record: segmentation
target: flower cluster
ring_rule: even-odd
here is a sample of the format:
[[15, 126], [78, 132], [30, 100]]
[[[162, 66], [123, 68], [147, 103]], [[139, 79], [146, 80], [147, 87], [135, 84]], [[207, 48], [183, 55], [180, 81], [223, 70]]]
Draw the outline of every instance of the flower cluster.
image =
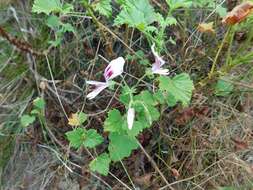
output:
[[[101, 92], [110, 85], [110, 81], [123, 73], [123, 69], [124, 67], [125, 61], [123, 57], [118, 57], [110, 62], [104, 71], [104, 76], [105, 82], [93, 81], [87, 81], [86, 83], [94, 86], [94, 88], [87, 96], [88, 99], [93, 99]], [[155, 58], [155, 62], [152, 65], [151, 70], [153, 74], [168, 75], [170, 70], [166, 69], [162, 69], [162, 67], [165, 63], [165, 61], [158, 54], [155, 50], [155, 44], [151, 45], [151, 50]], [[131, 106], [128, 108], [127, 115], [127, 122], [129, 130], [131, 130], [133, 126], [135, 114], [135, 110]]]

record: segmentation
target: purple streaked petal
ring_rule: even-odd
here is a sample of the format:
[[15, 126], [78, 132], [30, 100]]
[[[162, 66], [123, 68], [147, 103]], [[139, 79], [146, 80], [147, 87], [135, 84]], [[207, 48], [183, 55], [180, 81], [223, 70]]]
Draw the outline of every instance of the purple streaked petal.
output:
[[152, 63], [160, 67], [165, 64], [165, 62], [162, 58], [162, 56], [161, 58], [155, 50], [155, 45], [154, 43], [151, 47], [151, 50], [155, 58], [155, 63]]
[[125, 61], [123, 57], [119, 57], [115, 59], [110, 62], [108, 66], [107, 66], [105, 70], [104, 75], [106, 81], [110, 80], [122, 74], [123, 73], [123, 69]]

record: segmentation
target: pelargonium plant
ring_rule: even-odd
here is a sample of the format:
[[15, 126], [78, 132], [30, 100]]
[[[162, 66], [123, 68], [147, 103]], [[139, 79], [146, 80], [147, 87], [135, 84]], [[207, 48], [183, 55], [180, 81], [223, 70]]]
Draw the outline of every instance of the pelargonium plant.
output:
[[[191, 99], [193, 88], [194, 90], [193, 83], [188, 74], [182, 73], [173, 77], [174, 78], [169, 77], [169, 70], [164, 68], [166, 62], [164, 60], [155, 49], [154, 43], [151, 48], [155, 61], [147, 70], [154, 76], [150, 78], [147, 73], [135, 84], [133, 86], [129, 86], [122, 75], [124, 74], [125, 59], [123, 57], [119, 57], [111, 61], [105, 69], [104, 72], [104, 77], [105, 81], [87, 81], [86, 84], [94, 86], [94, 88], [87, 96], [88, 100], [93, 100], [99, 97], [103, 90], [111, 85], [116, 83], [121, 89], [119, 97], [119, 101], [125, 106], [125, 112], [120, 111], [117, 109], [108, 110], [107, 117], [104, 122], [103, 130], [108, 133], [109, 144], [106, 150], [98, 155], [90, 164], [90, 169], [103, 175], [107, 175], [109, 171], [110, 163], [120, 161], [129, 156], [133, 150], [137, 149], [141, 145], [138, 141], [138, 135], [144, 130], [151, 127], [153, 123], [158, 121], [160, 117], [160, 113], [157, 108], [162, 105], [165, 107], [170, 107], [174, 106], [178, 103], [182, 103], [183, 106], [187, 106]], [[67, 138], [70, 142], [70, 146], [77, 149], [81, 147], [94, 148], [105, 141], [103, 138], [95, 129], [86, 129], [81, 127], [85, 122], [88, 116], [77, 112], [75, 119], [71, 118], [72, 123], [76, 123], [74, 130], [66, 133]], [[147, 82], [152, 83], [153, 91], [148, 88], [144, 90], [138, 91], [138, 87], [141, 82], [147, 79]], [[122, 83], [112, 82], [112, 80], [121, 75]]]

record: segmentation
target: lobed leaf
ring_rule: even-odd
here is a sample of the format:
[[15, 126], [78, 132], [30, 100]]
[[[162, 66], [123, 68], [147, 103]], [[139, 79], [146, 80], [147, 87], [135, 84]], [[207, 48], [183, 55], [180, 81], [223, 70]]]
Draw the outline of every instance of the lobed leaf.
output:
[[79, 148], [80, 148], [85, 138], [85, 132], [83, 128], [79, 128], [75, 129], [72, 131], [67, 132], [66, 134], [67, 138], [70, 143], [70, 146], [78, 149]]
[[215, 95], [218, 96], [224, 96], [224, 97], [229, 95], [233, 90], [234, 89], [234, 85], [231, 83], [226, 81], [221, 78], [220, 78], [217, 83], [215, 87]]
[[172, 79], [168, 77], [164, 76], [160, 76], [159, 79], [159, 86], [160, 90], [164, 91], [168, 93], [174, 97], [175, 101], [179, 101], [185, 106], [189, 104], [191, 99], [193, 90], [194, 88], [193, 81], [191, 80], [189, 75], [185, 73], [184, 73], [177, 75], [173, 78]]
[[154, 10], [152, 6], [150, 5], [148, 0], [128, 0], [121, 4], [123, 8], [114, 21], [114, 24], [117, 25], [121, 25], [126, 24], [132, 27], [139, 29], [140, 31], [144, 31], [147, 27], [149, 25], [156, 21], [156, 15]]
[[114, 110], [109, 111], [108, 116], [104, 123], [104, 129], [105, 131], [114, 132], [120, 132], [122, 130], [122, 126], [124, 122], [124, 121], [123, 117], [122, 117], [120, 112], [116, 109], [112, 109]]
[[130, 156], [130, 155], [132, 151], [133, 150], [138, 148], [138, 143], [136, 139], [136, 138], [128, 136], [129, 135], [117, 133], [115, 132], [113, 132], [109, 134], [110, 143], [108, 148], [110, 156], [113, 161], [117, 161], [121, 160], [126, 157]]
[[98, 145], [102, 143], [103, 142], [103, 138], [100, 134], [99, 135], [95, 129], [89, 129], [86, 133], [86, 137], [83, 143], [84, 146], [89, 148], [93, 148]]
[[70, 143], [70, 146], [79, 149], [82, 145], [88, 148], [93, 148], [103, 142], [103, 137], [99, 134], [97, 133], [95, 129], [91, 129], [87, 130], [83, 128], [77, 128], [73, 130], [66, 133], [67, 138]]
[[111, 17], [112, 15], [112, 13], [111, 0], [100, 0], [99, 2], [95, 4], [95, 10], [99, 12], [99, 14], [103, 15], [107, 17]]
[[107, 174], [108, 176], [109, 168], [111, 160], [108, 154], [107, 153], [103, 153], [101, 154], [93, 160], [90, 162], [89, 166], [91, 170], [91, 171], [95, 172], [95, 171], [101, 174], [106, 176]]
[[35, 0], [33, 4], [32, 11], [32, 12], [39, 13], [44, 13], [48, 15], [52, 12], [60, 12], [62, 8], [62, 6], [60, 0]]
[[21, 118], [21, 125], [24, 127], [26, 127], [33, 123], [35, 120], [36, 119], [35, 116], [25, 115], [24, 114]]
[[41, 110], [43, 110], [44, 109], [46, 104], [43, 98], [37, 97], [39, 98], [34, 99], [33, 101], [33, 105], [37, 108]]

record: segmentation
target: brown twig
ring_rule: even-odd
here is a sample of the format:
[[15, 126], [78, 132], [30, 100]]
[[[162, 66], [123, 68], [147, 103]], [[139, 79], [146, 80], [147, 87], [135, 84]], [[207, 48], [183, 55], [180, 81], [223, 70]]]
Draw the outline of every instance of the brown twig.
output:
[[3, 27], [0, 26], [0, 36], [5, 39], [11, 44], [18, 48], [20, 50], [26, 53], [30, 53], [35, 56], [41, 56], [45, 54], [44, 52], [34, 50], [30, 44], [28, 42], [24, 41], [21, 40], [16, 38], [17, 37], [13, 37], [4, 30]]

